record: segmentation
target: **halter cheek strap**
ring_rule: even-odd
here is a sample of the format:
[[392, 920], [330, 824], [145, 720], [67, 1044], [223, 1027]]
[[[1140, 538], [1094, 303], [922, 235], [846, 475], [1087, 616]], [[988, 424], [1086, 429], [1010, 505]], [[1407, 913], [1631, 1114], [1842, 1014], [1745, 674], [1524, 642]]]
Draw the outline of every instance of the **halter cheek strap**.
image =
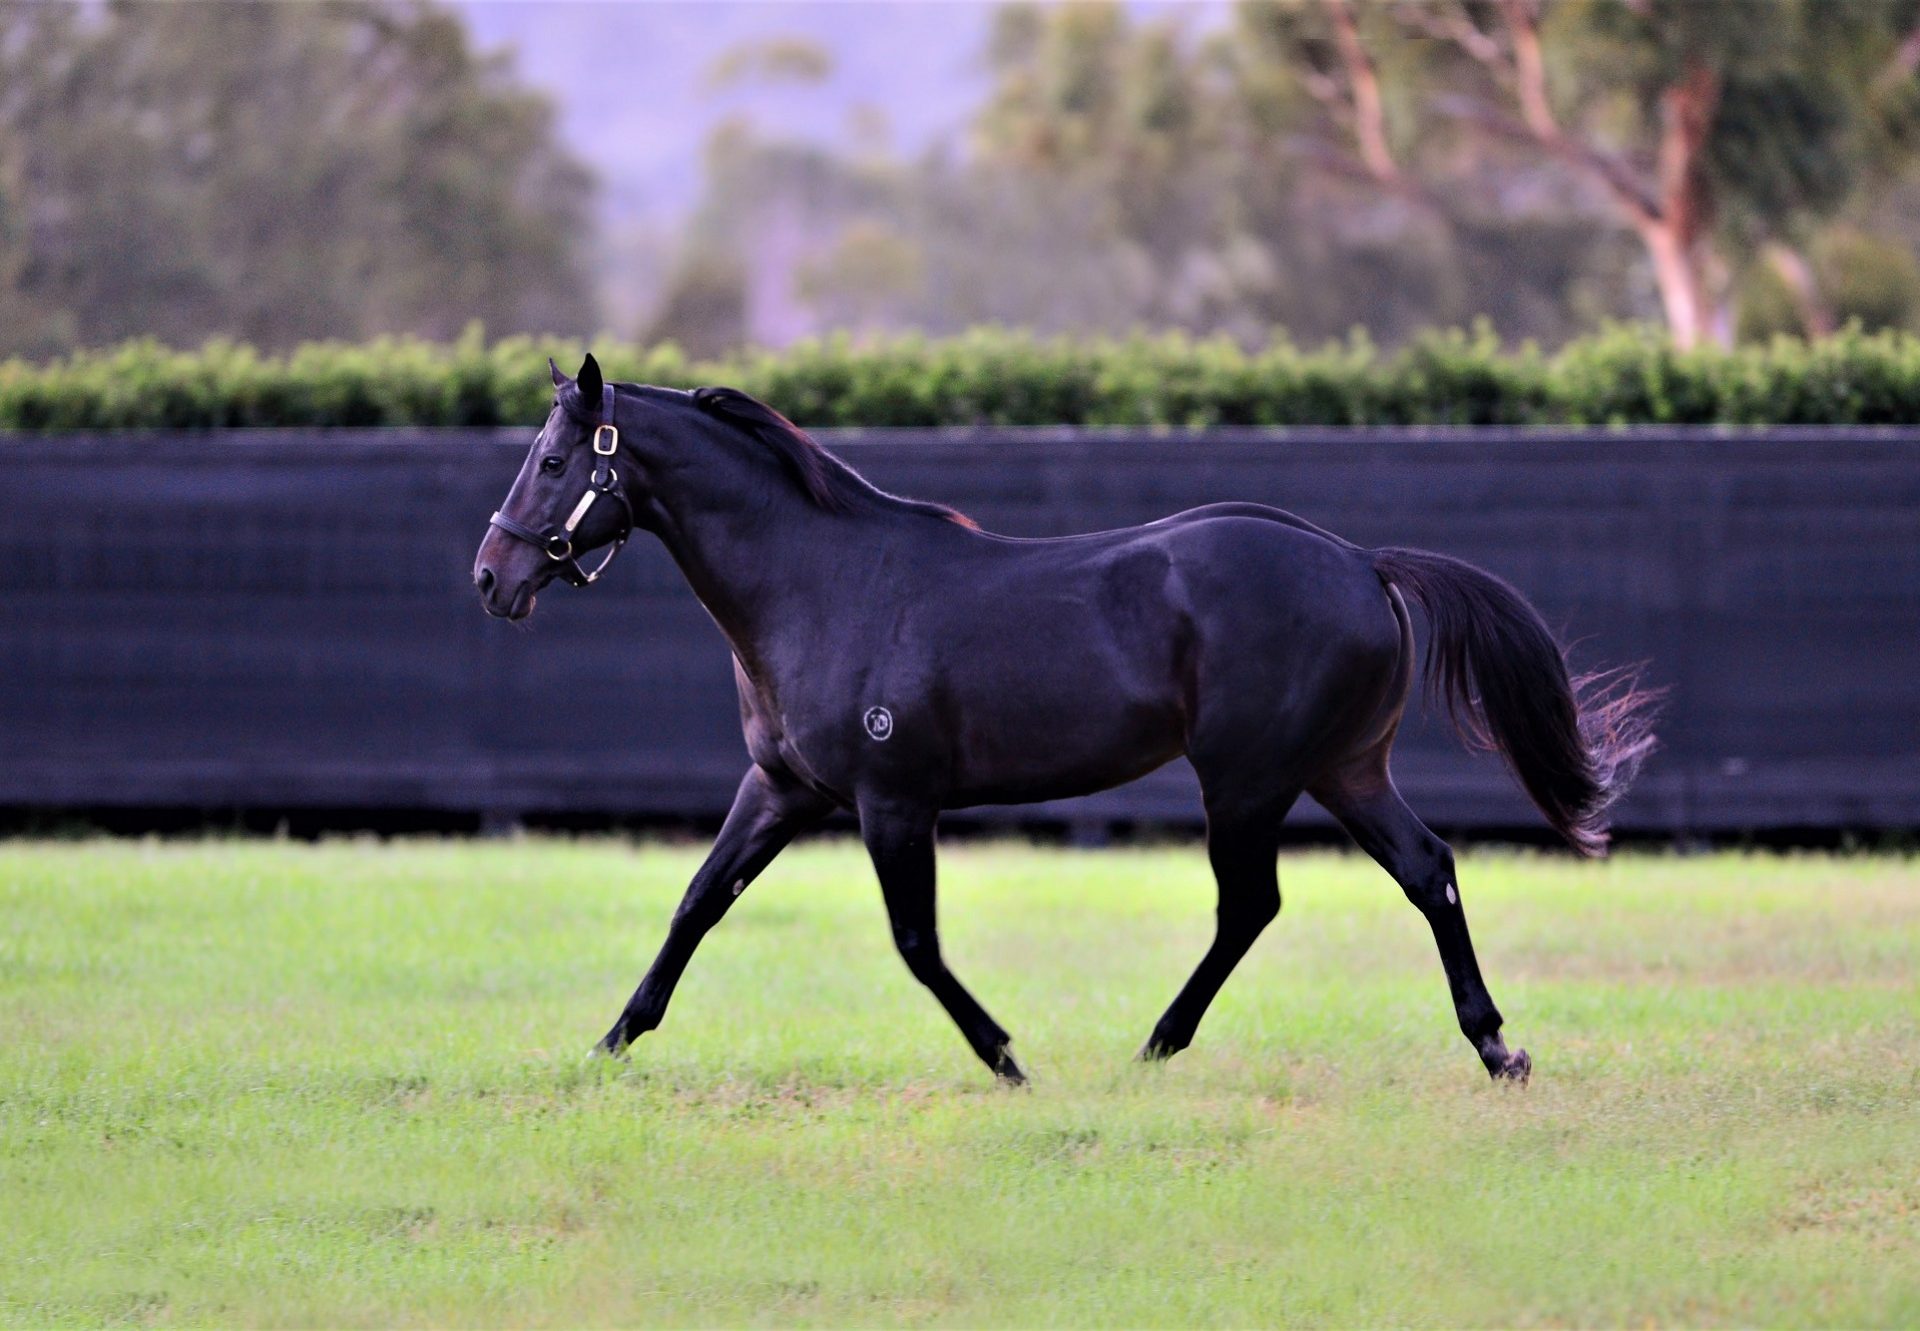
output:
[[[615, 394], [611, 383], [604, 385], [599, 414], [591, 441], [595, 464], [588, 486], [560, 528], [535, 529], [496, 510], [489, 523], [510, 535], [541, 548], [551, 560], [561, 564], [560, 576], [576, 587], [588, 586], [604, 573], [630, 537], [634, 524], [631, 506], [621, 488], [613, 462], [620, 438], [615, 421]], [[582, 568], [573, 550], [573, 534], [593, 506], [602, 496], [613, 500], [620, 509], [620, 530], [607, 554], [591, 572]]]

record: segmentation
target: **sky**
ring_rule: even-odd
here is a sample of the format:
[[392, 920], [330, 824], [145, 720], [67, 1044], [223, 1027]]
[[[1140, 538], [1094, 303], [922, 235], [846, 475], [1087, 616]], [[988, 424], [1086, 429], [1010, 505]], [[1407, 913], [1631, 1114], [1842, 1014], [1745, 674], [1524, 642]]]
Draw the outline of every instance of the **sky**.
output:
[[[688, 218], [701, 199], [704, 149], [714, 129], [732, 117], [745, 117], [761, 139], [802, 139], [847, 148], [878, 111], [893, 153], [910, 158], [943, 143], [964, 148], [965, 127], [991, 90], [983, 56], [998, 0], [448, 0], [463, 15], [482, 50], [508, 50], [519, 78], [554, 99], [562, 141], [598, 177], [596, 258], [599, 297], [608, 326], [628, 330], [644, 326], [670, 280]], [[790, 37], [804, 38], [831, 54], [833, 73], [821, 84], [714, 86], [715, 63], [743, 44]], [[1137, 19], [1178, 13], [1198, 27], [1225, 18], [1230, 0], [1126, 0]]]
[[[599, 173], [606, 219], [617, 227], [641, 220], [666, 221], [686, 213], [699, 197], [701, 151], [711, 130], [726, 117], [745, 112], [758, 126], [781, 135], [844, 143], [854, 111], [863, 104], [883, 111], [896, 149], [911, 154], [958, 130], [987, 91], [980, 55], [993, 7], [982, 3], [827, 3], [811, 0], [694, 3], [689, 0], [462, 0], [458, 4], [483, 48], [513, 47], [522, 77], [557, 99], [566, 143]], [[809, 37], [834, 54], [835, 74], [822, 86], [715, 91], [707, 83], [716, 59], [743, 41], [778, 36]]]
[[[763, 132], [844, 144], [857, 108], [870, 106], [883, 112], [895, 151], [909, 156], [958, 133], [989, 90], [981, 56], [996, 4], [985, 0], [454, 0], [483, 48], [512, 47], [522, 77], [557, 100], [564, 140], [601, 178], [603, 219], [615, 232], [639, 223], [668, 224], [689, 212], [700, 194], [702, 149], [713, 127], [731, 115], [746, 113]], [[832, 52], [836, 71], [822, 86], [713, 90], [707, 81], [717, 59], [742, 42], [781, 36], [806, 37]], [[1182, 12], [1201, 25], [1226, 13], [1226, 0], [1132, 0], [1128, 7], [1139, 17]]]

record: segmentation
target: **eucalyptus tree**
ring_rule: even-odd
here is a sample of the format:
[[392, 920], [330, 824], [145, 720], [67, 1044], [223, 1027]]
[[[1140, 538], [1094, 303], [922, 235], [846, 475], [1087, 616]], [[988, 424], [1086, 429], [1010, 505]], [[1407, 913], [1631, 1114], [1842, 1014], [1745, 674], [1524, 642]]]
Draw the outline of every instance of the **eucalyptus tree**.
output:
[[1449, 207], [1450, 175], [1477, 150], [1529, 152], [1610, 211], [1641, 243], [1672, 335], [1680, 345], [1731, 337], [1730, 295], [1741, 269], [1765, 262], [1795, 291], [1810, 331], [1830, 324], [1803, 248], [1809, 235], [1861, 192], [1900, 170], [1915, 146], [1913, 76], [1920, 63], [1920, 5], [1910, 0], [1555, 0], [1246, 0], [1238, 24], [1255, 56], [1239, 66], [1255, 111], [1313, 126], [1308, 141], [1316, 160], [1405, 197]]

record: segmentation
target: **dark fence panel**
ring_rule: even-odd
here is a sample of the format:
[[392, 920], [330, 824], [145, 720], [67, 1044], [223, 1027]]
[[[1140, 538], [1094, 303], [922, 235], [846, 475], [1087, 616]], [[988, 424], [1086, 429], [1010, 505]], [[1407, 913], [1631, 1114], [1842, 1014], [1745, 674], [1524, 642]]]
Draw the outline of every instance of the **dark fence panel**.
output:
[[[370, 807], [514, 814], [550, 811], [706, 815], [722, 812], [744, 762], [725, 644], [660, 547], [641, 536], [607, 581], [586, 593], [554, 587], [524, 629], [484, 618], [467, 583], [473, 552], [525, 449], [525, 432], [309, 432], [1, 437], [0, 804], [23, 806]], [[1776, 827], [1919, 827], [1920, 811], [1920, 431], [1379, 432], [868, 432], [825, 439], [884, 487], [954, 503], [993, 529], [1030, 536], [1135, 523], [1213, 499], [1274, 502], [1360, 542], [1442, 549], [1509, 577], [1579, 643], [1577, 662], [1651, 661], [1651, 678], [1673, 690], [1659, 753], [1619, 817], [1624, 826], [1681, 832]], [[1536, 821], [1493, 761], [1463, 756], [1437, 720], [1414, 718], [1403, 732], [1395, 769], [1410, 801], [1437, 825], [1506, 828]], [[1114, 792], [1037, 810], [1048, 818], [1197, 818], [1193, 777], [1181, 764]]]

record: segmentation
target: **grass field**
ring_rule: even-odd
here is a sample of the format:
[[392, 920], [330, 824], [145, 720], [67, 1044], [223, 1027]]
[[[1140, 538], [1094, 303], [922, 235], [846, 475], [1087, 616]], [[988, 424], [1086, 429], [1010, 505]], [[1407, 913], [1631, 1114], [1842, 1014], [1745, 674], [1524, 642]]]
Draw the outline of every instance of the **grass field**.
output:
[[1163, 1067], [1128, 1061], [1210, 935], [1211, 885], [1197, 848], [1087, 853], [996, 845], [952, 846], [943, 859], [944, 938], [954, 968], [1014, 1036], [1033, 1089], [998, 1090], [892, 952], [876, 888], [856, 846], [828, 841], [791, 850], [747, 895], [697, 958], [667, 1021], [623, 1066], [581, 1061], [637, 979], [700, 848], [536, 841], [475, 843], [0, 844], [0, 1322], [29, 1325], [750, 1324], [1229, 1325], [1920, 1325], [1920, 861], [1894, 859], [1624, 856], [1604, 865], [1487, 852], [1462, 857], [1462, 883], [1491, 987], [1536, 1066], [1529, 1089], [1492, 1086], [1456, 1029], [1425, 924], [1370, 862], [1317, 852], [1282, 862], [1286, 909], [1227, 987], [1191, 1050]]

